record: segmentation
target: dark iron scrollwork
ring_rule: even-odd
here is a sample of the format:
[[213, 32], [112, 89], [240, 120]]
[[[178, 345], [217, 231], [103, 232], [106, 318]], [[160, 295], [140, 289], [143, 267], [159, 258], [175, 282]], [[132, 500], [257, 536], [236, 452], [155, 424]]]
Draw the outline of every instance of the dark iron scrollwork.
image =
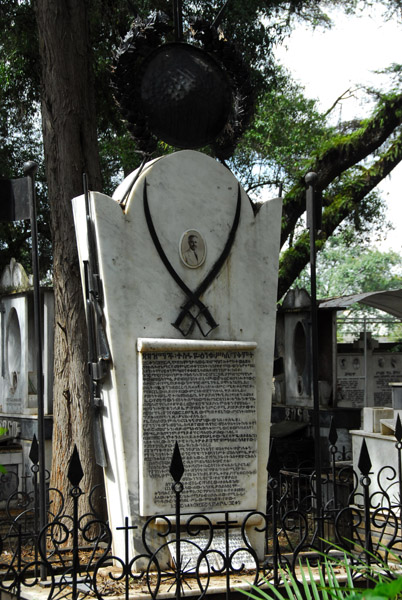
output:
[[[34, 587], [45, 571], [48, 589], [48, 598], [69, 597], [74, 600], [82, 594], [91, 594], [100, 600], [117, 593], [126, 597], [133, 591], [142, 590], [155, 599], [169, 591], [179, 598], [191, 587], [191, 594], [202, 598], [211, 590], [217, 577], [230, 593], [241, 577], [246, 577], [248, 584], [259, 585], [265, 579], [279, 585], [281, 568], [289, 568], [300, 582], [299, 564], [307, 559], [311, 565], [318, 564], [322, 551], [335, 561], [347, 558], [354, 578], [362, 578], [366, 570], [376, 565], [390, 574], [400, 560], [402, 543], [401, 524], [400, 469], [390, 466], [382, 468], [374, 478], [367, 448], [362, 450], [359, 475], [349, 467], [329, 469], [321, 474], [326, 500], [321, 503], [322, 513], [317, 513], [316, 490], [316, 472], [305, 467], [291, 471], [275, 463], [273, 449], [268, 467], [269, 481], [266, 512], [244, 512], [242, 518], [229, 512], [185, 514], [180, 509], [184, 468], [177, 446], [169, 469], [173, 479], [172, 492], [176, 499], [175, 516], [154, 515], [140, 526], [126, 519], [115, 535], [124, 535], [125, 557], [112, 555], [112, 533], [95, 509], [80, 516], [79, 506], [84, 495], [80, 487], [82, 472], [76, 451], [70, 465], [69, 476], [71, 484], [70, 498], [53, 517], [49, 509], [49, 523], [39, 534], [35, 528], [35, 518], [25, 519], [26, 511], [33, 517], [37, 508], [29, 496], [14, 496], [15, 506], [20, 502], [20, 510], [13, 520], [12, 502], [7, 517], [1, 524], [0, 588], [20, 598], [25, 587]], [[260, 564], [251, 539], [260, 535], [265, 542], [265, 560]], [[130, 551], [132, 536], [142, 542], [142, 551], [131, 557]], [[322, 519], [325, 538], [321, 548], [317, 536], [317, 519]], [[94, 497], [103, 492], [95, 487], [89, 501], [90, 507], [95, 507]], [[401, 451], [400, 442], [396, 443], [397, 458]]]

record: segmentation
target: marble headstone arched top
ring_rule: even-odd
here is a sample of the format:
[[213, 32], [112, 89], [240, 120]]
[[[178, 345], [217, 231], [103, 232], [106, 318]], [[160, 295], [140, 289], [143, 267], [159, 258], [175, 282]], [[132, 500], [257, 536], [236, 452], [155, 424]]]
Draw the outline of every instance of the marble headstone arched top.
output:
[[26, 291], [28, 289], [32, 286], [32, 277], [29, 277], [22, 265], [12, 258], [9, 265], [6, 266], [1, 275], [0, 280], [0, 292], [7, 292], [5, 293]]

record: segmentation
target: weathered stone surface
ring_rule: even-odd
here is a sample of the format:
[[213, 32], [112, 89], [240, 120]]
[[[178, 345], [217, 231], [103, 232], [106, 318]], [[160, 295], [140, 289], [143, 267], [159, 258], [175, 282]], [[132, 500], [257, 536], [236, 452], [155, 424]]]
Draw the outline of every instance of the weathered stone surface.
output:
[[[152, 464], [152, 457], [142, 460], [139, 453], [152, 448], [152, 430], [141, 430], [141, 413], [157, 403], [156, 392], [144, 378], [142, 337], [155, 342], [170, 340], [174, 351], [185, 341], [198, 341], [201, 349], [210, 343], [245, 342], [253, 355], [254, 384], [246, 368], [238, 370], [247, 378], [246, 389], [254, 398], [252, 435], [256, 437], [256, 446], [249, 446], [252, 458], [243, 488], [249, 487], [242, 496], [241, 506], [252, 502], [250, 509], [265, 510], [274, 340], [275, 332], [276, 296], [281, 208], [281, 199], [264, 202], [256, 215], [247, 196], [229, 170], [211, 158], [193, 151], [183, 151], [154, 161], [145, 167], [130, 192], [124, 210], [119, 204], [133, 180], [133, 174], [117, 189], [113, 199], [98, 193], [90, 193], [90, 204], [96, 238], [99, 267], [103, 287], [105, 324], [113, 363], [102, 390], [104, 404], [103, 422], [108, 458], [105, 475], [112, 528], [121, 526], [127, 514], [136, 525], [156, 506], [148, 489], [149, 477], [140, 474]], [[88, 258], [84, 196], [73, 200], [77, 237], [81, 262]], [[191, 231], [197, 232], [204, 246], [204, 258], [195, 267], [183, 261], [183, 235]], [[231, 248], [219, 271], [197, 300], [191, 297], [212, 270], [224, 251], [236, 219], [239, 200], [240, 208], [239, 222]], [[152, 222], [161, 247], [177, 277], [170, 272], [161, 258], [151, 234], [144, 209], [144, 186]], [[189, 395], [196, 396], [196, 387], [205, 392], [207, 383], [199, 372], [188, 384]], [[179, 402], [181, 411], [195, 401], [191, 396]], [[134, 533], [135, 550], [142, 550], [137, 529]], [[174, 367], [176, 381], [182, 376], [176, 360]], [[219, 381], [215, 391], [220, 393], [225, 387]], [[200, 409], [194, 416], [197, 423], [201, 422]], [[231, 499], [237, 502], [240, 497], [238, 490]], [[228, 359], [228, 370], [236, 371]], [[181, 316], [182, 307], [187, 305], [187, 311]], [[159, 419], [158, 408], [152, 416]], [[234, 471], [232, 461], [227, 471]], [[173, 323], [179, 324], [185, 336]], [[236, 401], [231, 391], [228, 397]], [[206, 504], [212, 508], [212, 498]], [[173, 452], [172, 445], [167, 461]], [[199, 506], [194, 496], [194, 505]]]

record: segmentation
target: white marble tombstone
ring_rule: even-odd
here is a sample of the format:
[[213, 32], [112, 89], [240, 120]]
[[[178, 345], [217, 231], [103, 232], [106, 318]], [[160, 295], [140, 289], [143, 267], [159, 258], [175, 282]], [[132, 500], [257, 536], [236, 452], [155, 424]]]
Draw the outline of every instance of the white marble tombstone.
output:
[[[105, 325], [112, 356], [111, 369], [102, 387], [104, 432], [108, 462], [105, 472], [110, 521], [113, 530], [122, 526], [127, 515], [133, 525], [141, 525], [150, 514], [174, 514], [174, 495], [171, 491], [170, 462], [176, 439], [180, 448], [184, 465], [182, 504], [185, 511], [265, 509], [276, 307], [277, 277], [281, 213], [281, 199], [275, 199], [254, 207], [230, 171], [212, 158], [194, 151], [181, 151], [148, 163], [130, 190], [135, 174], [128, 177], [116, 191], [113, 198], [91, 191], [89, 201], [95, 233], [99, 268], [103, 288]], [[82, 196], [73, 200], [75, 225], [81, 264], [88, 258], [85, 200]], [[123, 533], [114, 533], [115, 551], [123, 555]], [[133, 552], [143, 551], [138, 528], [133, 534]], [[255, 548], [262, 558], [264, 544], [262, 539]], [[129, 193], [124, 209], [120, 204], [128, 189]]]
[[[37, 398], [36, 349], [34, 323], [32, 282], [28, 277], [22, 265], [11, 259], [10, 264], [5, 268], [0, 277], [1, 310], [0, 331], [0, 359], [1, 365], [0, 388], [0, 413], [11, 415], [37, 415]], [[53, 317], [54, 313], [53, 290], [41, 288], [41, 294], [43, 330], [44, 394], [45, 414], [52, 414], [53, 352]]]

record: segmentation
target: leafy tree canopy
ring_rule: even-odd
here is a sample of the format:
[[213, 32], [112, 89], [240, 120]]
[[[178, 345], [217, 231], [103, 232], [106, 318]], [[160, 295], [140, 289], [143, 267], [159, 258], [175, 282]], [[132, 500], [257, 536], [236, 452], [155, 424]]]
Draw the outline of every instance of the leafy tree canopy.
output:
[[[360, 293], [402, 289], [402, 255], [392, 250], [384, 251], [374, 248], [367, 244], [361, 244], [353, 235], [353, 227], [348, 227], [340, 235], [332, 236], [317, 257], [317, 296], [322, 299]], [[340, 323], [338, 327], [338, 337], [343, 338], [346, 333], [352, 333], [358, 335], [363, 329], [365, 320], [376, 335], [400, 336], [401, 326], [399, 322], [395, 317], [371, 307], [357, 303], [350, 306], [345, 312], [340, 315]], [[295, 286], [309, 290], [310, 284], [309, 269], [305, 268], [295, 282]]]
[[[22, 165], [29, 160], [34, 160], [39, 163], [37, 194], [39, 200], [38, 227], [42, 277], [45, 277], [51, 266], [51, 237], [49, 225], [49, 214], [44, 177], [42, 142], [39, 114], [39, 78], [36, 28], [32, 26], [34, 18], [33, 9], [29, 2], [10, 1], [0, 3], [0, 26], [4, 32], [0, 40], [0, 178], [17, 178], [23, 176]], [[21, 262], [27, 271], [31, 272], [31, 238], [29, 221], [9, 224], [0, 222], [0, 272], [14, 258]]]
[[246, 190], [251, 196], [277, 192], [279, 187], [286, 189], [290, 187], [308, 165], [308, 159], [320, 143], [329, 140], [334, 133], [334, 128], [328, 125], [326, 116], [320, 113], [316, 107], [316, 101], [305, 97], [301, 86], [295, 83], [283, 67], [276, 67], [275, 85], [262, 92], [257, 102], [255, 117], [251, 127], [241, 139], [231, 163], [231, 167], [241, 179]]
[[[363, 237], [373, 224], [381, 222], [382, 203], [374, 188], [401, 160], [402, 93], [400, 83], [401, 67], [393, 64], [388, 71], [392, 81], [387, 93], [370, 90], [376, 102], [372, 115], [335, 129], [317, 108], [315, 102], [304, 97], [302, 88], [294, 83], [283, 68], [275, 64], [272, 50], [274, 45], [282, 42], [299, 21], [309, 22], [312, 27], [331, 25], [326, 10], [335, 6], [350, 12], [369, 8], [372, 2], [352, 0], [251, 0], [245, 4], [242, 0], [232, 0], [225, 9], [220, 26], [227, 38], [235, 41], [252, 69], [256, 98], [256, 115], [251, 127], [239, 145], [230, 166], [241, 179], [251, 196], [271, 194], [282, 188], [284, 199], [282, 234], [283, 251], [280, 264], [279, 297], [290, 287], [308, 260], [308, 242], [302, 219], [305, 206], [304, 174], [312, 170], [318, 172], [317, 188], [324, 198], [323, 228], [317, 245], [318, 251], [340, 226], [352, 224]], [[35, 2], [28, 0], [11, 0], [0, 5], [0, 25], [7, 33], [0, 41], [0, 177], [21, 176], [21, 165], [28, 159], [39, 160], [38, 191], [41, 201], [39, 230], [42, 247], [41, 266], [44, 273], [50, 268], [50, 235], [39, 118], [39, 56], [35, 17]], [[89, 4], [97, 109], [99, 146], [103, 180], [103, 191], [110, 193], [121, 178], [139, 165], [141, 159], [117, 112], [110, 87], [111, 58], [134, 18], [144, 18], [153, 10], [162, 10], [172, 18], [172, 3], [167, 0], [148, 1], [95, 0]], [[30, 253], [25, 251], [29, 237], [28, 224], [0, 225], [1, 269], [13, 255], [28, 266]], [[195, 0], [184, 4], [184, 19], [186, 27], [194, 14], [213, 21], [225, 4], [220, 0]], [[384, 6], [384, 18], [401, 17], [399, 0], [378, 1], [373, 4]], [[159, 153], [171, 150], [161, 143]]]
[[[375, 249], [368, 245], [363, 245], [355, 239], [350, 240], [351, 228], [338, 236], [332, 236], [317, 257], [317, 296], [321, 299], [359, 293], [375, 291], [394, 290], [402, 287], [402, 256], [393, 250], [385, 251]], [[296, 286], [309, 290], [309, 269], [305, 268], [295, 282]]]

